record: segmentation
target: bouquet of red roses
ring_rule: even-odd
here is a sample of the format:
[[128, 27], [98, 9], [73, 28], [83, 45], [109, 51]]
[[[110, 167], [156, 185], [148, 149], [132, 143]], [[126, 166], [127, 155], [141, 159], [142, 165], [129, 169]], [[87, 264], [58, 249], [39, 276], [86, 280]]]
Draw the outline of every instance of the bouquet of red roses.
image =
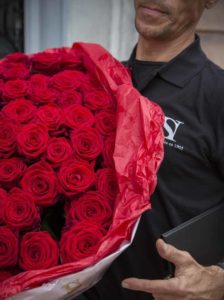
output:
[[[132, 86], [129, 72], [104, 49], [98, 45], [93, 44], [75, 43], [72, 48], [51, 49], [44, 52], [31, 55], [17, 53], [9, 55], [0, 62], [0, 293], [0, 300], [28, 289], [32, 289], [17, 296], [24, 300], [29, 293], [29, 299], [36, 299], [39, 292], [43, 298], [44, 287], [54, 293], [56, 299], [74, 289], [68, 289], [68, 282], [74, 273], [79, 274], [78, 287], [79, 292], [95, 283], [112, 260], [127, 246], [133, 232], [133, 227], [142, 212], [150, 207], [149, 198], [156, 185], [156, 173], [163, 156], [163, 137], [162, 133], [163, 115], [159, 107], [143, 97]], [[89, 279], [88, 273], [95, 273], [101, 264], [99, 275]], [[77, 277], [72, 277], [72, 282], [77, 289]], [[51, 290], [47, 285], [40, 286], [48, 281], [52, 286]], [[58, 282], [62, 293], [58, 292], [56, 286]]]

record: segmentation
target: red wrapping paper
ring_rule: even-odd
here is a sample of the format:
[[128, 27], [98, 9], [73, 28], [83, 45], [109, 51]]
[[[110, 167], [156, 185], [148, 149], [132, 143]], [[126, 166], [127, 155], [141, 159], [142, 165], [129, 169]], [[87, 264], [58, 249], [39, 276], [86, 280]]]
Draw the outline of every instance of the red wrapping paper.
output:
[[[122, 242], [129, 239], [134, 225], [143, 212], [150, 208], [150, 196], [153, 192], [155, 188], [157, 179], [156, 175], [161, 162], [163, 158], [163, 128], [164, 117], [161, 108], [141, 95], [132, 85], [131, 77], [127, 69], [115, 59], [103, 48], [97, 44], [75, 43], [72, 48], [63, 48], [65, 52], [75, 51], [82, 60], [83, 64], [87, 70], [99, 79], [105, 90], [113, 96], [117, 103], [117, 124], [115, 150], [113, 155], [119, 188], [119, 192], [117, 196], [112, 226], [103, 240], [96, 255], [87, 258], [74, 263], [69, 263], [61, 265], [45, 270], [24, 272], [3, 281], [0, 285], [0, 299], [3, 299], [27, 289], [39, 286], [44, 283], [68, 274], [74, 273], [94, 264], [113, 252], [118, 249]], [[48, 49], [47, 52], [53, 52], [62, 51], [62, 49]]]

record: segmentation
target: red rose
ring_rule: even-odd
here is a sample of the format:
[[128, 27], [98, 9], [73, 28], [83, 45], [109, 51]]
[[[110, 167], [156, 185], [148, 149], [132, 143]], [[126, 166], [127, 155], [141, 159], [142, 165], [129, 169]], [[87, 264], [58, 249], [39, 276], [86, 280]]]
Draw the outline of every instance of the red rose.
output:
[[47, 269], [55, 266], [58, 264], [59, 254], [58, 247], [56, 242], [51, 236], [48, 232], [44, 231], [40, 232], [30, 232], [25, 234], [21, 240], [19, 264], [22, 269], [27, 271], [30, 270], [36, 270]]
[[21, 190], [17, 188], [14, 188], [9, 192], [7, 201], [5, 202], [3, 215], [4, 221], [6, 225], [15, 229], [24, 231], [33, 229], [38, 223], [40, 219], [39, 211], [32, 200], [31, 196], [22, 190]]
[[95, 181], [95, 174], [92, 168], [88, 163], [84, 162], [74, 161], [76, 162], [70, 161], [68, 161], [63, 164], [59, 171], [58, 177], [61, 185], [62, 193], [66, 195], [67, 196], [72, 196], [85, 191], [87, 190], [94, 185]]
[[110, 220], [112, 216], [112, 210], [107, 199], [101, 193], [94, 191], [88, 191], [82, 196], [77, 200], [77, 199], [73, 200], [67, 215], [66, 216], [66, 222], [69, 227], [69, 225], [78, 224], [79, 222], [86, 221], [90, 221], [98, 223], [102, 225], [103, 224]]
[[81, 61], [78, 56], [74, 54], [76, 53], [68, 53], [64, 52], [66, 53], [61, 53], [61, 69], [71, 69], [73, 70], [78, 68], [81, 67]]
[[58, 94], [54, 91], [48, 88], [43, 88], [40, 86], [33, 89], [32, 88], [31, 99], [35, 105], [45, 104], [57, 102], [56, 101], [58, 97]]
[[45, 89], [49, 87], [50, 77], [46, 76], [42, 74], [36, 74], [32, 75], [30, 79], [31, 89], [40, 88]]
[[92, 127], [95, 121], [95, 119], [93, 115], [90, 110], [80, 105], [75, 104], [73, 105], [67, 106], [64, 110], [64, 124], [73, 129], [75, 128], [78, 129], [82, 129]]
[[71, 140], [73, 148], [76, 154], [80, 157], [87, 160], [91, 160], [96, 158], [102, 151], [103, 146], [101, 137], [97, 131], [93, 128], [85, 128], [87, 129], [82, 129], [74, 130], [71, 135]]
[[5, 60], [8, 64], [8, 62], [13, 63], [20, 63], [22, 62], [26, 64], [27, 65], [29, 64], [30, 60], [28, 56], [23, 53], [19, 52], [14, 53], [8, 54], [5, 58]]
[[51, 79], [51, 86], [55, 88], [57, 90], [61, 92], [65, 91], [66, 90], [75, 90], [80, 86], [82, 77], [84, 74], [78, 71], [64, 70], [54, 75]]
[[30, 123], [23, 126], [17, 136], [17, 144], [19, 153], [29, 159], [33, 159], [37, 158], [46, 150], [48, 143], [49, 135], [48, 137], [48, 132], [47, 127], [41, 124], [34, 124]]
[[114, 202], [117, 194], [118, 192], [118, 186], [117, 181], [116, 174], [114, 170], [109, 168], [105, 168], [103, 169], [99, 169], [97, 172], [97, 189], [107, 197], [111, 200], [111, 201], [112, 206]]
[[46, 152], [46, 159], [55, 167], [59, 167], [63, 162], [67, 160], [72, 156], [73, 152], [69, 142], [64, 137], [61, 137], [57, 138], [53, 138], [49, 140], [49, 143]]
[[61, 57], [61, 55], [57, 53], [48, 53], [44, 52], [46, 53], [38, 53], [32, 56], [32, 71], [40, 71], [46, 74], [52, 74], [60, 69]]
[[17, 129], [15, 124], [11, 122], [12, 121], [8, 119], [3, 117], [0, 117], [0, 158], [6, 158], [11, 156], [16, 150], [16, 139]]
[[0, 225], [3, 224], [4, 224], [3, 213], [4, 206], [5, 202], [7, 199], [7, 194], [5, 190], [1, 188], [0, 189]]
[[13, 158], [4, 159], [0, 160], [0, 184], [6, 188], [12, 188], [13, 184], [21, 178], [26, 168], [26, 166], [23, 161], [16, 157], [11, 157]]
[[60, 255], [62, 263], [75, 262], [92, 255], [96, 254], [97, 251], [100, 245], [100, 243], [105, 234], [104, 228], [95, 223], [91, 222], [83, 222], [78, 225], [75, 225], [62, 235], [60, 242]]
[[98, 90], [100, 91], [95, 90], [95, 91], [88, 92], [84, 94], [84, 102], [87, 107], [94, 111], [101, 110], [103, 110], [113, 108], [112, 105], [112, 98], [104, 91]]
[[22, 123], [26, 123], [33, 119], [34, 115], [35, 117], [36, 108], [30, 101], [23, 98], [19, 99], [18, 99], [11, 101], [6, 105], [2, 108], [2, 112], [10, 119], [17, 122]]
[[60, 107], [64, 107], [69, 106], [73, 104], [76, 104], [81, 105], [82, 103], [82, 96], [79, 92], [75, 91], [69, 90], [70, 91], [62, 92], [58, 98], [57, 103]]
[[99, 81], [94, 80], [90, 75], [86, 74], [86, 80], [81, 83], [80, 88], [79, 88], [83, 95], [85, 95], [90, 92], [102, 91]]
[[24, 79], [28, 79], [30, 75], [30, 72], [27, 66], [23, 63], [15, 62], [17, 63], [7, 63], [3, 64], [1, 71], [1, 74], [3, 78], [7, 80]]
[[12, 80], [5, 82], [5, 83], [2, 89], [2, 95], [4, 100], [7, 101], [11, 100], [12, 99], [20, 98], [28, 96], [30, 91], [28, 82], [24, 80], [16, 79], [18, 80]]
[[49, 88], [50, 78], [41, 74], [36, 74], [32, 76], [30, 81], [31, 87], [31, 99], [36, 105], [52, 103], [56, 102], [59, 96], [57, 92]]
[[21, 181], [21, 185], [24, 191], [30, 194], [36, 205], [47, 206], [55, 204], [57, 199], [56, 197], [58, 193], [57, 186], [57, 178], [51, 166], [47, 162], [41, 161], [30, 166], [26, 171]]
[[98, 113], [96, 113], [95, 118], [96, 122], [95, 127], [102, 135], [110, 135], [115, 132], [116, 128], [116, 116], [114, 112], [108, 111], [102, 111]]
[[0, 269], [5, 268], [12, 267], [16, 265], [18, 256], [18, 239], [15, 234], [12, 230], [6, 227], [2, 226], [1, 228], [0, 226]]
[[114, 163], [113, 156], [115, 145], [115, 137], [116, 136], [112, 135], [108, 137], [104, 140], [103, 155], [103, 166], [105, 167], [114, 168]]
[[37, 117], [40, 121], [42, 123], [47, 127], [49, 131], [58, 131], [62, 125], [62, 112], [60, 108], [60, 107], [55, 104], [48, 104], [41, 107], [37, 110]]
[[36, 88], [32, 90], [31, 99], [36, 105], [43, 104], [53, 103], [56, 102], [57, 98], [58, 98], [58, 94], [54, 91], [48, 88], [43, 89], [41, 86], [40, 87], [36, 87]]

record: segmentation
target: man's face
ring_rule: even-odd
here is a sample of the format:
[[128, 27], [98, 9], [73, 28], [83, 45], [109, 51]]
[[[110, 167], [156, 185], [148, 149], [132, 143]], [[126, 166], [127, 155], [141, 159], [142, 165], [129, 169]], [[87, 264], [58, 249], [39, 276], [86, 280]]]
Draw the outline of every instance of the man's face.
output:
[[135, 22], [137, 31], [146, 39], [156, 38], [157, 39], [173, 39], [179, 36], [185, 32], [193, 31], [203, 11], [206, 1], [207, 0], [134, 0], [135, 4], [136, 16]]

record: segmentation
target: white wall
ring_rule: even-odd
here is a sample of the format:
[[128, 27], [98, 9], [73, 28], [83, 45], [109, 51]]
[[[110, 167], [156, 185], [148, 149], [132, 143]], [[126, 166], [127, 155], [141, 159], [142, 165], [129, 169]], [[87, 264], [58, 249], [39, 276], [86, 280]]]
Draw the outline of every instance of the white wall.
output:
[[25, 0], [25, 51], [28, 53], [34, 53], [50, 47], [69, 46], [74, 42], [78, 41], [98, 43], [105, 47], [116, 57], [122, 60], [128, 58], [133, 47], [136, 42], [137, 36], [134, 26], [134, 17], [133, 0]]

